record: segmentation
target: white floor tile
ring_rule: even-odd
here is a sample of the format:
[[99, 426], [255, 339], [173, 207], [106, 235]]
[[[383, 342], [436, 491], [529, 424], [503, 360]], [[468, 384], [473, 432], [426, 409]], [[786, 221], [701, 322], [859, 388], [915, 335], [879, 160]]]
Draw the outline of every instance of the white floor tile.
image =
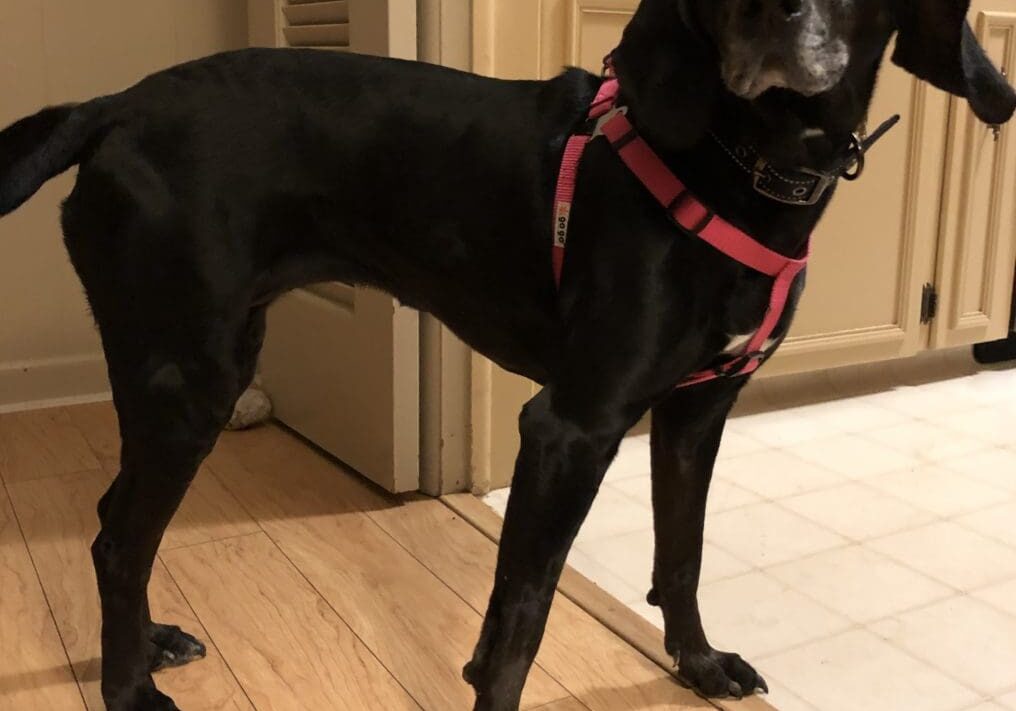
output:
[[623, 580], [628, 586], [640, 591], [640, 597], [644, 599], [652, 584], [654, 545], [653, 532], [650, 528], [586, 542], [580, 541], [574, 546], [588, 557]]
[[993, 538], [1016, 549], [1016, 498], [1003, 505], [980, 511], [957, 518], [956, 522], [986, 536]]
[[829, 610], [762, 572], [756, 571], [744, 575], [702, 586], [699, 595], [699, 604], [705, 631], [714, 647], [727, 651], [735, 651], [749, 660], [782, 650], [807, 641], [829, 636], [849, 627], [849, 620]]
[[664, 628], [664, 621], [662, 611], [657, 607], [649, 605], [645, 600], [630, 605], [631, 609], [662, 631]]
[[652, 513], [650, 508], [639, 504], [628, 497], [605, 486], [599, 492], [589, 513], [578, 535], [577, 541], [602, 539], [611, 536], [643, 529], [652, 525]]
[[826, 468], [817, 465], [781, 450], [771, 449], [765, 451], [719, 461], [716, 465], [715, 475], [718, 479], [732, 483], [764, 498], [774, 500], [830, 487], [843, 482], [845, 477]]
[[773, 708], [779, 711], [822, 711], [803, 700], [780, 683], [775, 681], [768, 676], [763, 668], [756, 666], [757, 670], [766, 680], [771, 692], [763, 698]]
[[1016, 711], [1016, 691], [997, 697], [997, 702], [1010, 711]]
[[725, 551], [707, 542], [703, 545], [703, 558], [700, 579], [700, 586], [719, 580], [736, 576], [751, 571], [751, 566]]
[[932, 463], [971, 452], [987, 448], [984, 441], [960, 434], [933, 423], [916, 420], [902, 424], [863, 433], [863, 437], [897, 450], [927, 463]]
[[919, 386], [900, 386], [889, 391], [867, 396], [868, 400], [873, 404], [900, 412], [911, 417], [933, 419], [938, 415], [964, 409], [972, 409], [978, 406], [978, 402], [972, 398], [964, 397], [959, 398], [943, 389], [934, 387], [935, 383]]
[[754, 493], [716, 477], [711, 483], [707, 505], [707, 514], [714, 514], [762, 501], [761, 497]]
[[979, 698], [975, 692], [951, 680], [929, 665], [919, 661], [863, 630], [852, 630], [837, 636], [816, 642], [762, 660], [762, 666], [800, 697], [822, 711], [952, 711], [977, 702]]
[[615, 573], [584, 553], [579, 547], [575, 545], [570, 552], [567, 563], [573, 568], [619, 601], [629, 605], [644, 601], [648, 589], [641, 591]]
[[1013, 368], [997, 370], [986, 370], [964, 377], [950, 380], [946, 383], [959, 397], [976, 401], [979, 405], [1000, 404], [1011, 402], [1011, 398], [1016, 394], [1016, 379], [1013, 374]]
[[649, 475], [651, 470], [650, 454], [651, 450], [647, 440], [643, 437], [627, 437], [620, 443], [618, 453], [604, 477], [604, 481], [612, 482], [635, 476]]
[[954, 593], [950, 588], [896, 563], [887, 557], [859, 545], [831, 550], [806, 558], [767, 569], [768, 574], [857, 623], [868, 623], [896, 613], [948, 597]]
[[613, 490], [621, 493], [647, 509], [652, 509], [652, 483], [650, 475], [647, 474], [614, 481], [603, 485], [604, 488]]
[[1011, 418], [1000, 408], [986, 406], [967, 411], [940, 416], [935, 420], [938, 424], [955, 432], [999, 446], [1011, 446], [1016, 445], [1016, 428], [1013, 424]]
[[1009, 499], [1010, 494], [1004, 490], [964, 476], [950, 470], [932, 465], [924, 465], [916, 468], [892, 472], [867, 478], [864, 483], [897, 497], [916, 507], [945, 518], [997, 505]]
[[718, 454], [719, 459], [734, 457], [761, 451], [770, 446], [747, 435], [729, 429], [724, 432]]
[[772, 447], [783, 447], [837, 433], [836, 428], [827, 421], [809, 416], [809, 412], [804, 408], [791, 408], [778, 411], [732, 418], [728, 423], [728, 428], [732, 431], [749, 436]]
[[848, 538], [859, 541], [882, 536], [929, 523], [935, 518], [933, 514], [916, 508], [897, 498], [867, 486], [855, 483], [848, 483], [833, 488], [783, 500], [781, 505]]
[[909, 417], [891, 408], [884, 407], [862, 397], [836, 400], [806, 408], [806, 413], [830, 425], [835, 431], [845, 433], [855, 433], [892, 426], [908, 421]]
[[984, 603], [965, 596], [959, 596], [871, 625], [872, 631], [891, 643], [901, 646], [915, 656], [926, 661], [982, 694], [991, 695], [1013, 688], [1016, 684], [1016, 620]]
[[705, 539], [731, 553], [739, 559], [756, 567], [761, 568], [798, 558], [846, 543], [846, 539], [788, 511], [767, 503], [746, 506], [706, 518]]
[[[707, 505], [707, 512], [715, 513], [757, 502], [762, 500], [758, 495], [727, 482], [719, 478], [714, 478], [710, 487]], [[642, 475], [614, 481], [603, 486], [621, 493], [641, 505], [651, 509], [652, 505], [652, 483], [649, 475]]]
[[974, 590], [1001, 581], [1016, 577], [1016, 551], [1002, 544], [950, 522], [937, 522], [923, 527], [870, 541], [867, 545], [922, 573], [962, 591]]
[[992, 701], [986, 701], [963, 710], [964, 711], [1006, 711], [1006, 708]]
[[995, 447], [944, 460], [939, 465], [943, 467], [955, 471], [974, 479], [1003, 488], [1016, 494], [1016, 450], [999, 447]]
[[972, 596], [983, 601], [1016, 618], [1016, 578], [1005, 582], [996, 584], [972, 593]]
[[801, 458], [832, 470], [850, 479], [858, 479], [917, 466], [920, 462], [916, 457], [854, 434], [844, 434], [811, 441], [790, 447], [789, 451]]

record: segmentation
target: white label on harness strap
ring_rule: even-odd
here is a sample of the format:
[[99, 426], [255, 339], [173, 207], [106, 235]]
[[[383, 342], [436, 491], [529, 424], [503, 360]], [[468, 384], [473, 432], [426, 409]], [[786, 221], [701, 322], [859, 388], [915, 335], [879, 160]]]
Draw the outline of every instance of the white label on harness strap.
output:
[[555, 244], [559, 247], [564, 247], [567, 241], [571, 207], [571, 203], [567, 202], [558, 202], [557, 207], [555, 221]]

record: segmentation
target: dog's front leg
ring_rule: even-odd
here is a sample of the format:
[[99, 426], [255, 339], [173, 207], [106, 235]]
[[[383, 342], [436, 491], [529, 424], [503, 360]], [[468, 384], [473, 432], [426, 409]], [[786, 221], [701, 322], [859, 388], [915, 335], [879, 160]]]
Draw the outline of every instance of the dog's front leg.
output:
[[464, 669], [464, 676], [477, 692], [476, 711], [514, 711], [518, 708], [524, 683], [541, 641], [555, 589], [571, 545], [595, 497], [598, 486], [626, 428], [625, 423], [598, 423], [595, 432], [587, 417], [582, 425], [556, 409], [551, 387], [547, 387], [524, 407], [520, 419], [521, 443], [499, 551], [495, 582], [480, 638], [472, 660]]
[[718, 652], [711, 647], [703, 630], [697, 602], [697, 592], [700, 574], [706, 504], [710, 481], [725, 422], [741, 384], [717, 381], [676, 392], [653, 410], [651, 443], [654, 522], [656, 542], [653, 589], [649, 594], [649, 602], [662, 608], [665, 622], [665, 646], [678, 664], [679, 679], [706, 697], [741, 697], [758, 689], [767, 691], [766, 683], [756, 671], [736, 654]]

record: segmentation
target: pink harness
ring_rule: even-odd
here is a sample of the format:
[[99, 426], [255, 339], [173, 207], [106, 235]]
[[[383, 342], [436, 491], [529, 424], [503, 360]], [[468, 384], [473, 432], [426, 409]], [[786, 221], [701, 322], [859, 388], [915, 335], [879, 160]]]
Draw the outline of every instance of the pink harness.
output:
[[557, 183], [554, 233], [553, 266], [556, 283], [560, 286], [567, 240], [569, 219], [574, 196], [578, 168], [588, 143], [601, 135], [606, 138], [624, 163], [664, 208], [678, 227], [702, 239], [731, 258], [755, 271], [774, 278], [768, 309], [761, 325], [746, 345], [742, 354], [721, 365], [691, 375], [678, 384], [677, 388], [690, 386], [720, 378], [747, 375], [757, 370], [765, 358], [765, 347], [785, 311], [793, 281], [807, 264], [807, 253], [801, 259], [791, 259], [769, 249], [713, 212], [688, 191], [684, 184], [672, 173], [638, 133], [627, 117], [627, 108], [616, 105], [620, 89], [617, 78], [607, 77], [590, 107], [589, 120], [597, 122], [593, 135], [573, 135], [568, 139]]

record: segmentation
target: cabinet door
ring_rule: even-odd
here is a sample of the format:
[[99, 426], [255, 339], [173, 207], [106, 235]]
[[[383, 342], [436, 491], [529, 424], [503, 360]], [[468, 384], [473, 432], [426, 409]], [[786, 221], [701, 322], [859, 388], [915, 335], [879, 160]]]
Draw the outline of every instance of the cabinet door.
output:
[[[939, 310], [933, 328], [932, 347], [955, 346], [1004, 338], [1008, 331], [1013, 290], [1014, 263], [1016, 259], [1016, 138], [1012, 124], [996, 130], [981, 123], [963, 100], [952, 100], [947, 177], [941, 246], [938, 260]], [[1016, 74], [1016, 0], [993, 0], [976, 2], [970, 19], [980, 40], [996, 63], [1011, 77]]]

